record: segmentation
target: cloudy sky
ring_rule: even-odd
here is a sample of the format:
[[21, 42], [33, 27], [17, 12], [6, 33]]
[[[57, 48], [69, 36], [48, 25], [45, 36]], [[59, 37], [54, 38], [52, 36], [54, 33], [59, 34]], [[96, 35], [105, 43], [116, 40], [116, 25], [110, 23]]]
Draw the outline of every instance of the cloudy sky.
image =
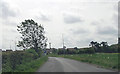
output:
[[64, 39], [66, 48], [67, 47], [88, 47], [90, 41], [98, 41], [96, 42], [107, 41], [109, 45], [110, 44], [114, 44], [117, 43], [118, 31], [118, 18], [117, 20], [118, 14], [118, 1], [120, 0], [0, 0], [0, 8], [2, 12], [0, 12], [0, 23], [1, 21], [0, 28], [0, 48], [3, 49], [9, 49], [11, 45], [11, 48], [14, 49], [15, 45], [15, 41], [16, 43], [19, 39], [20, 41], [20, 35], [17, 31], [17, 25], [21, 25], [19, 24], [26, 19], [32, 19], [39, 23], [43, 25], [45, 29], [46, 35], [48, 39], [48, 43], [50, 42], [52, 43], [52, 47], [58, 48], [62, 47], [62, 34]]

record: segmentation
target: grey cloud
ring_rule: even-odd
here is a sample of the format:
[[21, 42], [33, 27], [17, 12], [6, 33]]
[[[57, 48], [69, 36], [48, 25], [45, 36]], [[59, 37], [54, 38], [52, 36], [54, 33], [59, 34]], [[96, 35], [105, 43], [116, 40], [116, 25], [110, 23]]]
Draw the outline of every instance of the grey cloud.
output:
[[97, 29], [97, 33], [101, 35], [117, 35], [117, 32], [119, 32], [115, 29], [111, 27], [108, 27], [104, 28], [99, 28]]
[[92, 25], [99, 25], [100, 23], [96, 21], [95, 21], [90, 24]]
[[77, 16], [69, 15], [64, 15], [64, 22], [68, 24], [78, 23], [79, 22], [83, 22], [83, 20], [81, 20], [81, 18]]
[[105, 23], [105, 20], [103, 19], [99, 19], [101, 20], [95, 20], [90, 23], [90, 24], [94, 26], [95, 24], [95, 26], [100, 25], [103, 23]]
[[41, 13], [40, 18], [43, 22], [44, 21], [50, 21], [50, 20], [46, 15], [42, 14]]
[[74, 34], [78, 34], [76, 35], [83, 34], [89, 33], [89, 31], [84, 29], [70, 29], [70, 31]]
[[18, 14], [15, 13], [17, 13], [14, 9], [10, 8], [9, 4], [5, 2], [1, 1], [0, 5], [1, 11], [2, 9], [2, 13], [1, 17], [5, 19], [9, 17], [14, 17]]

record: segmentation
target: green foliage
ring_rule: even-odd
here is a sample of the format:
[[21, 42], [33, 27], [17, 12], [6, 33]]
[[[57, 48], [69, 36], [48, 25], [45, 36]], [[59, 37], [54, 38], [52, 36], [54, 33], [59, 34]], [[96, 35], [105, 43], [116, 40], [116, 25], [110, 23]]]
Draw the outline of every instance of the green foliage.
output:
[[[103, 45], [98, 48], [93, 47], [85, 48], [78, 48], [76, 47], [71, 50], [69, 49], [57, 49], [59, 50], [55, 49], [52, 51], [54, 54], [62, 55], [63, 54], [88, 54], [101, 53], [116, 53], [120, 52], [120, 43], [118, 46], [118, 44], [110, 45], [112, 46], [107, 46], [107, 43], [106, 42], [102, 42]], [[96, 45], [100, 45], [96, 42], [95, 41]], [[94, 45], [93, 45], [91, 46], [96, 46]]]
[[65, 54], [76, 54], [78, 52], [75, 50], [69, 50], [67, 49], [61, 50], [62, 49], [58, 50], [58, 55]]
[[[4, 52], [2, 53], [2, 60], [3, 62], [2, 62], [2, 70], [3, 72], [14, 72], [14, 71], [18, 71], [18, 72], [23, 71], [27, 69], [28, 73], [29, 71], [33, 71], [32, 68], [34, 69], [36, 69], [36, 67], [41, 66], [39, 64], [42, 64], [41, 62], [45, 62], [45, 59], [42, 58], [42, 56], [41, 57], [39, 57], [39, 55], [35, 51], [34, 49], [28, 49], [28, 50], [22, 52], [15, 51], [15, 52]], [[38, 66], [31, 67], [31, 69], [29, 67], [35, 64], [35, 62], [33, 63], [33, 61], [36, 61], [36, 64], [38, 64]], [[37, 59], [40, 58], [39, 64], [37, 63]], [[45, 57], [46, 59], [47, 57]], [[43, 60], [43, 61], [42, 61]], [[40, 61], [41, 61], [41, 62]], [[20, 67], [19, 67], [20, 66]], [[21, 67], [22, 66], [22, 67]]]
[[102, 53], [100, 52], [109, 53], [118, 53], [120, 49], [117, 48], [120, 46], [119, 44], [115, 44], [110, 46], [108, 46], [107, 42], [102, 42], [100, 43], [92, 41], [91, 40], [90, 44], [92, 47], [93, 49], [94, 47], [95, 52], [99, 52]]
[[19, 65], [23, 63], [32, 61], [34, 56], [33, 55], [33, 54], [22, 52], [5, 52], [1, 55], [3, 56], [2, 61], [3, 61], [2, 64], [2, 68], [3, 72], [6, 71], [14, 71], [15, 70], [17, 65]]
[[58, 52], [54, 47], [52, 53], [55, 54]]
[[17, 68], [13, 71], [16, 72], [34, 72], [43, 64], [49, 59], [47, 58], [49, 57], [45, 56], [43, 57], [42, 57], [36, 60], [30, 61], [32, 62], [22, 64], [17, 66]]
[[116, 44], [109, 46], [108, 52], [110, 53], [114, 52], [112, 53], [118, 53], [119, 48], [117, 47], [120, 46], [120, 45]]
[[96, 52], [95, 51], [94, 48], [84, 48], [84, 53], [92, 54]]
[[95, 52], [94, 48], [85, 48], [83, 49], [76, 49], [78, 50], [75, 49], [71, 50], [67, 49], [63, 50], [62, 49], [56, 50], [58, 55], [65, 54], [86, 54], [84, 53], [90, 54], [94, 54]]
[[46, 45], [47, 39], [44, 34], [45, 33], [44, 28], [43, 26], [39, 25], [38, 26], [38, 22], [37, 24], [34, 20], [30, 19], [27, 19], [29, 20], [25, 20], [24, 22], [21, 22], [21, 24], [17, 26], [19, 28], [17, 29], [18, 31], [22, 36], [21, 39], [22, 37], [22, 41], [19, 41], [17, 46], [20, 47], [24, 47], [22, 48], [27, 49], [31, 48], [35, 49], [35, 50], [40, 57], [39, 51], [40, 53], [39, 49], [43, 49], [46, 48], [47, 44]]
[[34, 51], [36, 50], [33, 49], [28, 49], [24, 52], [29, 53], [30, 53], [34, 55], [33, 58], [36, 59], [40, 56]]

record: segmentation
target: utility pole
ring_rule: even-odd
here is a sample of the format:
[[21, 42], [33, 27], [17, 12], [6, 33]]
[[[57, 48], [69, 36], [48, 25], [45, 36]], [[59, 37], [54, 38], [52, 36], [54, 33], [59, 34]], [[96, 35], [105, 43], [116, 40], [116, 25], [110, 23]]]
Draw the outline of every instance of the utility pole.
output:
[[49, 47], [51, 50], [51, 43], [49, 43]]
[[64, 40], [63, 35], [62, 33], [62, 37], [63, 45], [63, 50], [64, 48]]
[[10, 50], [12, 50], [12, 46], [11, 45], [13, 41], [14, 40], [10, 40]]
[[65, 50], [64, 41], [64, 37], [62, 33], [62, 37], [63, 45], [63, 52], [65, 55]]
[[15, 37], [15, 51], [17, 50], [16, 43], [17, 45], [16, 41], [17, 37]]
[[15, 52], [16, 50], [16, 39], [15, 41]]

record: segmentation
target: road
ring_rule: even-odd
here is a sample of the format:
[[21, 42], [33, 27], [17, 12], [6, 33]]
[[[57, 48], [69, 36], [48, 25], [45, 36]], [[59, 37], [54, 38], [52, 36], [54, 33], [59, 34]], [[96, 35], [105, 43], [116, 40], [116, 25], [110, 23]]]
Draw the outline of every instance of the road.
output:
[[90, 64], [85, 63], [73, 60], [64, 58], [56, 57], [49, 57], [48, 61], [39, 69], [38, 70], [37, 72], [111, 72], [113, 71], [109, 70], [97, 67]]

